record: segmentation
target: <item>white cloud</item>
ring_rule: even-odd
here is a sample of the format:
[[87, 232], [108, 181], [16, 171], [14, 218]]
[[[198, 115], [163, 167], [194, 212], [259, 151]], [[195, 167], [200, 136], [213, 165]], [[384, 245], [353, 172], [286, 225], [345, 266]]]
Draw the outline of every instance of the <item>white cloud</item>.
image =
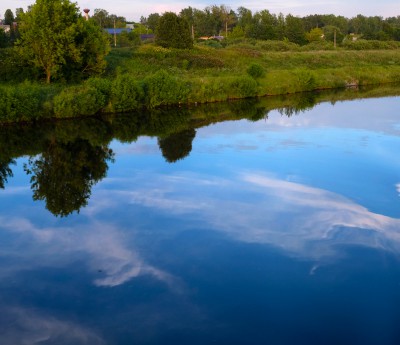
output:
[[[177, 215], [189, 213], [209, 224], [212, 229], [224, 232], [231, 237], [239, 241], [271, 244], [285, 250], [293, 255], [316, 259], [336, 255], [334, 247], [338, 244], [354, 244], [400, 251], [400, 220], [371, 212], [364, 207], [338, 194], [321, 189], [279, 179], [262, 174], [244, 173], [234, 183], [226, 180], [219, 185], [212, 185], [212, 191], [203, 183], [203, 177], [182, 179], [174, 183], [173, 179], [160, 175], [146, 176], [152, 181], [156, 181], [157, 186], [167, 186], [163, 189], [146, 189], [147, 185], [143, 185], [143, 195], [141, 191], [134, 191], [132, 201], [143, 206], [158, 209], [164, 212]], [[230, 199], [230, 193], [244, 193], [251, 201], [235, 197]], [[191, 193], [179, 195], [178, 190], [192, 190], [196, 197]]]
[[[181, 290], [179, 280], [166, 272], [146, 263], [139, 253], [133, 248], [132, 241], [133, 229], [131, 233], [130, 243], [126, 243], [126, 236], [111, 225], [94, 222], [88, 227], [68, 228], [38, 228], [28, 220], [12, 218], [8, 219], [0, 219], [2, 228], [21, 235], [19, 240], [24, 242], [24, 253], [35, 260], [29, 264], [31, 269], [38, 266], [45, 265], [55, 266], [63, 265], [65, 261], [74, 259], [76, 255], [83, 254], [86, 258], [89, 269], [93, 272], [101, 272], [101, 276], [93, 281], [95, 285], [112, 287], [123, 284], [128, 281], [141, 275], [150, 275], [166, 284], [172, 289]], [[19, 269], [27, 269], [25, 261], [20, 268], [16, 262], [14, 267], [7, 267], [3, 273], [4, 275]], [[25, 256], [19, 252], [13, 253], [8, 250], [7, 255], [14, 255], [20, 258]]]
[[0, 323], [8, 327], [1, 329], [1, 344], [21, 345], [50, 344], [57, 344], [61, 345], [66, 344], [87, 345], [102, 345], [107, 343], [104, 340], [92, 331], [81, 326], [68, 321], [64, 321], [51, 316], [40, 313], [34, 310], [16, 307], [12, 308], [3, 306], [0, 309]]

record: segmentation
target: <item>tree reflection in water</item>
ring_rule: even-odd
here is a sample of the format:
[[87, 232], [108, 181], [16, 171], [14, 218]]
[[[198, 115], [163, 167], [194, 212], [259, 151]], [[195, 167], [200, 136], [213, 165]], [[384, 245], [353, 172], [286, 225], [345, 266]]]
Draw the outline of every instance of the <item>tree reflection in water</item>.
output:
[[10, 166], [11, 164], [15, 164], [15, 160], [13, 159], [7, 159], [5, 160], [1, 160], [0, 163], [0, 189], [4, 189], [5, 188], [5, 184], [8, 182], [8, 178], [13, 176], [12, 170], [11, 170]]
[[[109, 147], [110, 142], [115, 139], [127, 143], [133, 142], [140, 136], [158, 137], [159, 148], [167, 162], [173, 163], [183, 159], [190, 154], [197, 129], [218, 122], [229, 120], [247, 119], [251, 121], [267, 120], [269, 111], [276, 109], [283, 115], [288, 116], [296, 115], [324, 101], [334, 102], [338, 100], [382, 95], [373, 90], [346, 90], [342, 92], [337, 91], [298, 94], [289, 96], [268, 97], [264, 99], [252, 99], [222, 103], [208, 104], [191, 108], [156, 109], [150, 112], [146, 112], [99, 117], [86, 118], [69, 121], [35, 123], [10, 126], [0, 126], [0, 189], [4, 189], [9, 178], [14, 175], [9, 165], [15, 164], [17, 158], [24, 156], [31, 157], [24, 170], [31, 176], [31, 188], [33, 192], [33, 199], [45, 201], [47, 209], [55, 215], [63, 217], [78, 211], [88, 203], [92, 187], [107, 175], [108, 162], [113, 161], [114, 154]], [[386, 95], [391, 92], [398, 95], [398, 88], [380, 91]]]
[[46, 203], [46, 208], [55, 215], [63, 217], [69, 215], [75, 211], [79, 212], [81, 208], [87, 205], [91, 192], [92, 186], [105, 177], [108, 169], [107, 161], [113, 161], [113, 151], [106, 145], [100, 145], [94, 146], [88, 140], [80, 139], [74, 141], [65, 143], [56, 141], [51, 143], [42, 154], [29, 160], [29, 168], [26, 166], [25, 170], [31, 175], [31, 186], [34, 200], [44, 200]]
[[177, 133], [172, 134], [165, 138], [158, 138], [158, 144], [161, 150], [163, 156], [168, 163], [173, 163], [184, 158], [189, 155], [192, 149], [192, 142], [195, 137], [196, 133], [195, 129], [190, 129], [184, 130]]

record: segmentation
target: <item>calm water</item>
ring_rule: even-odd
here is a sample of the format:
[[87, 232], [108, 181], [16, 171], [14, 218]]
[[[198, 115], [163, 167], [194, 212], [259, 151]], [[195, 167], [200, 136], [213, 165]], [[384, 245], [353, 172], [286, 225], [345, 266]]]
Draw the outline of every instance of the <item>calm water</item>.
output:
[[400, 344], [400, 96], [305, 106], [272, 110], [264, 105], [236, 103], [227, 110], [216, 105], [189, 113], [178, 110], [170, 116], [166, 113], [148, 115], [145, 125], [134, 117], [46, 124], [35, 128], [1, 129], [2, 151], [0, 170], [0, 257], [0, 344], [75, 344], [267, 344], [271, 345], [334, 344]]

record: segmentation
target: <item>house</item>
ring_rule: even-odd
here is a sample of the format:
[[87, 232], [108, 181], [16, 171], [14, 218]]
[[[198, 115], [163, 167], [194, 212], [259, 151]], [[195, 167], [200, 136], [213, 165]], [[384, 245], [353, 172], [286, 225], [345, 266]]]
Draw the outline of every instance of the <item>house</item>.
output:
[[113, 35], [115, 34], [117, 35], [125, 32], [128, 33], [132, 32], [132, 29], [130, 28], [105, 28], [104, 30], [109, 34]]
[[11, 25], [8, 25], [0, 24], [0, 29], [1, 29], [6, 33], [10, 32], [11, 27], [9, 26]]
[[155, 39], [155, 35], [153, 34], [140, 34], [139, 36], [141, 41], [153, 41]]

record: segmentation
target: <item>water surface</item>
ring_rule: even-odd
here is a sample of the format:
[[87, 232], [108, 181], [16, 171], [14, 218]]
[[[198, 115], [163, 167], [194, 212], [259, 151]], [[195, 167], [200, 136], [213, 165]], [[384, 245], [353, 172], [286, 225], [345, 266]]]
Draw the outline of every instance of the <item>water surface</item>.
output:
[[341, 102], [322, 102], [313, 107], [308, 102], [293, 107], [284, 100], [278, 110], [256, 101], [184, 110], [164, 111], [155, 114], [43, 124], [34, 128], [2, 128], [0, 212], [0, 344], [291, 344], [400, 344], [400, 159], [400, 97], [385, 97]]

